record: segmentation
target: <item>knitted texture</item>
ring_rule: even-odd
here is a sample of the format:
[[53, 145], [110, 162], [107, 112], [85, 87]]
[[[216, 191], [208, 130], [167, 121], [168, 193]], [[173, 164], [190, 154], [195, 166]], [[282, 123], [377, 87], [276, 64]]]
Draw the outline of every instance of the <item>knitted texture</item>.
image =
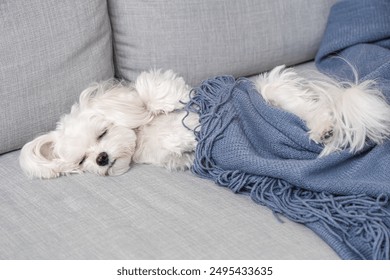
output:
[[294, 115], [266, 104], [250, 80], [242, 79], [236, 80], [229, 76], [221, 76], [206, 81], [193, 91], [186, 110], [198, 113], [200, 118], [200, 125], [195, 131], [197, 142], [196, 155], [192, 171], [199, 176], [210, 179], [236, 193], [248, 194], [256, 203], [269, 207], [276, 213], [281, 214], [296, 222], [305, 224], [320, 236], [344, 259], [390, 259], [390, 204], [388, 199], [390, 192], [390, 143], [387, 142], [380, 146], [367, 146], [360, 154], [353, 155], [346, 151], [319, 158], [322, 147], [310, 140], [304, 122]]
[[336, 3], [332, 8], [329, 16], [327, 25], [321, 45], [315, 59], [317, 68], [321, 71], [342, 80], [355, 80], [354, 74], [351, 67], [356, 70], [360, 80], [365, 80], [369, 79], [377, 81], [388, 100], [390, 100], [390, 0], [348, 0]]

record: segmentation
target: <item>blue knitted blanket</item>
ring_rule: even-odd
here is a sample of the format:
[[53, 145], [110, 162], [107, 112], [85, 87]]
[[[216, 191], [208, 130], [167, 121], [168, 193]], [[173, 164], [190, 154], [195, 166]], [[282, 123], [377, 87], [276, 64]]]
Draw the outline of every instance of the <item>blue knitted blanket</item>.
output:
[[[267, 105], [255, 88], [252, 82], [246, 79], [235, 80], [232, 76], [221, 76], [205, 81], [193, 91], [187, 110], [198, 113], [200, 118], [200, 125], [195, 132], [197, 139], [196, 157], [192, 170], [195, 174], [212, 180], [236, 193], [248, 194], [256, 203], [269, 207], [276, 213], [287, 217], [293, 221], [305, 224], [321, 237], [344, 259], [390, 259], [390, 141], [378, 146], [368, 146], [358, 154], [352, 155], [346, 151], [319, 158], [322, 147], [310, 140], [304, 122], [294, 115]], [[326, 35], [323, 44], [338, 45], [335, 41], [328, 40]], [[338, 50], [323, 46], [323, 50], [329, 50], [333, 53]], [[327, 64], [329, 72], [334, 73], [331, 64]], [[322, 64], [327, 57], [319, 55]], [[331, 12], [338, 14], [336, 6]], [[357, 17], [363, 22], [366, 17]], [[342, 42], [346, 37], [337, 39]], [[349, 47], [343, 44], [343, 49]], [[340, 19], [335, 16], [334, 20]]]
[[319, 70], [339, 79], [344, 80], [354, 80], [353, 72], [351, 70], [351, 66], [357, 70], [359, 79], [364, 80], [369, 79], [376, 80], [389, 101], [390, 99], [390, 0], [346, 0], [338, 3], [333, 6], [330, 13], [325, 33], [319, 50], [316, 56], [316, 65]]

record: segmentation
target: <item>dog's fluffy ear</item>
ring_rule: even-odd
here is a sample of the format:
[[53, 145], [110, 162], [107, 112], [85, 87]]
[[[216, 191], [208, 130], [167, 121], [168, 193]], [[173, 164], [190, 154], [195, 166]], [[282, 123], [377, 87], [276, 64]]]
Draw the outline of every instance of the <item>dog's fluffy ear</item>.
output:
[[98, 95], [102, 95], [104, 92], [103, 84], [101, 83], [102, 84], [95, 83], [81, 92], [79, 99], [79, 105], [74, 108], [71, 109], [78, 109], [79, 106], [82, 109], [84, 109], [89, 106], [92, 99]]
[[56, 140], [55, 131], [46, 134], [38, 137], [32, 141], [25, 144], [20, 153], [19, 162], [21, 167], [27, 175], [31, 177], [44, 178], [52, 178], [57, 177], [61, 175], [61, 170], [58, 158], [56, 156], [53, 151], [53, 147]]
[[87, 88], [82, 91], [79, 98], [79, 104], [74, 108], [76, 109], [80, 108], [82, 110], [87, 108], [96, 102], [96, 100], [105, 99], [111, 99], [113, 98], [117, 100], [121, 97], [115, 95], [112, 90], [122, 88], [126, 88], [125, 84], [120, 81], [113, 79], [111, 79], [106, 81], [92, 84]]

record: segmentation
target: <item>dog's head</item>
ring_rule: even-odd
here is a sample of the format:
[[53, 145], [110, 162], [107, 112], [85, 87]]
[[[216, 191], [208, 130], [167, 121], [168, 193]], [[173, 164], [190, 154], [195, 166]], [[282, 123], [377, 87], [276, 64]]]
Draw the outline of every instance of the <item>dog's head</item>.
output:
[[136, 147], [136, 137], [135, 128], [124, 124], [123, 115], [127, 114], [131, 119], [131, 110], [122, 108], [123, 102], [122, 98], [131, 96], [131, 89], [123, 87], [117, 87], [109, 90], [98, 86], [89, 88], [82, 93], [78, 104], [73, 105], [70, 113], [62, 117], [55, 130], [38, 137], [24, 146], [20, 156], [20, 164], [28, 176], [42, 178], [51, 178], [73, 173], [80, 173], [85, 171], [101, 175], [120, 175], [128, 170]]

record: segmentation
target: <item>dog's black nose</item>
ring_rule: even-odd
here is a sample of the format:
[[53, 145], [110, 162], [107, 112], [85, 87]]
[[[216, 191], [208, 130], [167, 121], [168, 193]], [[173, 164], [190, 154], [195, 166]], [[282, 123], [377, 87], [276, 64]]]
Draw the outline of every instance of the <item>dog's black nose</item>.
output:
[[102, 152], [97, 156], [96, 161], [96, 163], [100, 166], [106, 166], [109, 162], [109, 157], [107, 153], [106, 152]]

